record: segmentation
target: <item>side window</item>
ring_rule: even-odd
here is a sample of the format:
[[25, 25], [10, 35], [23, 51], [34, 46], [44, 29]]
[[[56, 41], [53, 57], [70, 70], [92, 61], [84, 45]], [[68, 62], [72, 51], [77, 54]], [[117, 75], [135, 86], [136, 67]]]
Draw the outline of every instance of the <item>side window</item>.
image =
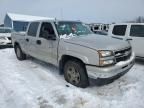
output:
[[40, 31], [40, 36], [38, 36], [44, 38], [48, 39], [50, 37], [55, 36], [55, 33], [51, 23], [45, 22], [43, 23], [42, 23]]
[[39, 22], [32, 22], [29, 27], [28, 31], [28, 35], [31, 36], [35, 37], [36, 36], [39, 24]]
[[124, 36], [126, 32], [127, 25], [115, 25], [112, 32], [114, 35]]
[[130, 32], [130, 36], [137, 37], [144, 37], [144, 25], [132, 25], [131, 28]]

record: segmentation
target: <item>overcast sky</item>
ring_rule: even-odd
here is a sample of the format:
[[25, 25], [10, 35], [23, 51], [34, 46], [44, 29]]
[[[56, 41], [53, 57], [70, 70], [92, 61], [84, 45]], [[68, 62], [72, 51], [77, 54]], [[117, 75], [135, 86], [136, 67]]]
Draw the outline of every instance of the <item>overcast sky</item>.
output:
[[33, 15], [38, 16], [55, 17], [59, 19], [76, 20], [81, 20], [81, 21], [90, 23], [91, 22], [103, 23], [120, 22], [128, 20], [131, 20], [138, 16], [144, 16], [144, 0], [0, 0], [0, 23], [2, 23], [6, 12], [10, 12], [15, 13]]

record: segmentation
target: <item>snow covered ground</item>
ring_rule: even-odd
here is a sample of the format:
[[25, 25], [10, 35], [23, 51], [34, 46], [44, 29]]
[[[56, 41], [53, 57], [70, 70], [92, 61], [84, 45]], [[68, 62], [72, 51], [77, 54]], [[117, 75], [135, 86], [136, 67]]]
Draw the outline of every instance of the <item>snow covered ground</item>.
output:
[[[57, 68], [49, 64], [44, 63], [32, 58], [28, 58], [27, 60], [23, 61], [18, 61], [15, 56], [13, 49], [4, 49], [0, 51], [0, 108], [144, 108], [144, 61], [136, 62], [135, 66], [124, 76], [112, 83], [111, 84], [99, 87], [95, 85], [91, 85], [91, 86], [85, 89], [78, 88], [71, 85], [64, 80], [63, 75], [59, 75]], [[69, 85], [69, 87], [65, 86]]]

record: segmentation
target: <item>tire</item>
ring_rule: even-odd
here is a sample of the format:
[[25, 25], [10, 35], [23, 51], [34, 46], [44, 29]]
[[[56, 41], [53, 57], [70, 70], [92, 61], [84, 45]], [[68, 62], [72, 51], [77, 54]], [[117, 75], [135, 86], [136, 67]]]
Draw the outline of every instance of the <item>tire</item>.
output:
[[19, 45], [17, 45], [13, 48], [15, 49], [16, 56], [18, 60], [25, 60], [26, 58], [26, 54], [23, 53]]
[[88, 77], [86, 73], [86, 70], [84, 64], [80, 62], [77, 60], [69, 60], [71, 61], [67, 61], [64, 66], [64, 76], [65, 80], [73, 85], [78, 87], [85, 88], [88, 86], [89, 86], [89, 82]]

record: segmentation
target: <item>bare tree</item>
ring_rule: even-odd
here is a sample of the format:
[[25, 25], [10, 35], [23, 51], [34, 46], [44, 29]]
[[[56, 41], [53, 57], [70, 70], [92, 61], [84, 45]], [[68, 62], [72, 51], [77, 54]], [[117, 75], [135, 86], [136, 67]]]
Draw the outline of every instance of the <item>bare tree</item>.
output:
[[144, 17], [143, 16], [139, 16], [133, 20], [125, 21], [127, 23], [144, 23]]

